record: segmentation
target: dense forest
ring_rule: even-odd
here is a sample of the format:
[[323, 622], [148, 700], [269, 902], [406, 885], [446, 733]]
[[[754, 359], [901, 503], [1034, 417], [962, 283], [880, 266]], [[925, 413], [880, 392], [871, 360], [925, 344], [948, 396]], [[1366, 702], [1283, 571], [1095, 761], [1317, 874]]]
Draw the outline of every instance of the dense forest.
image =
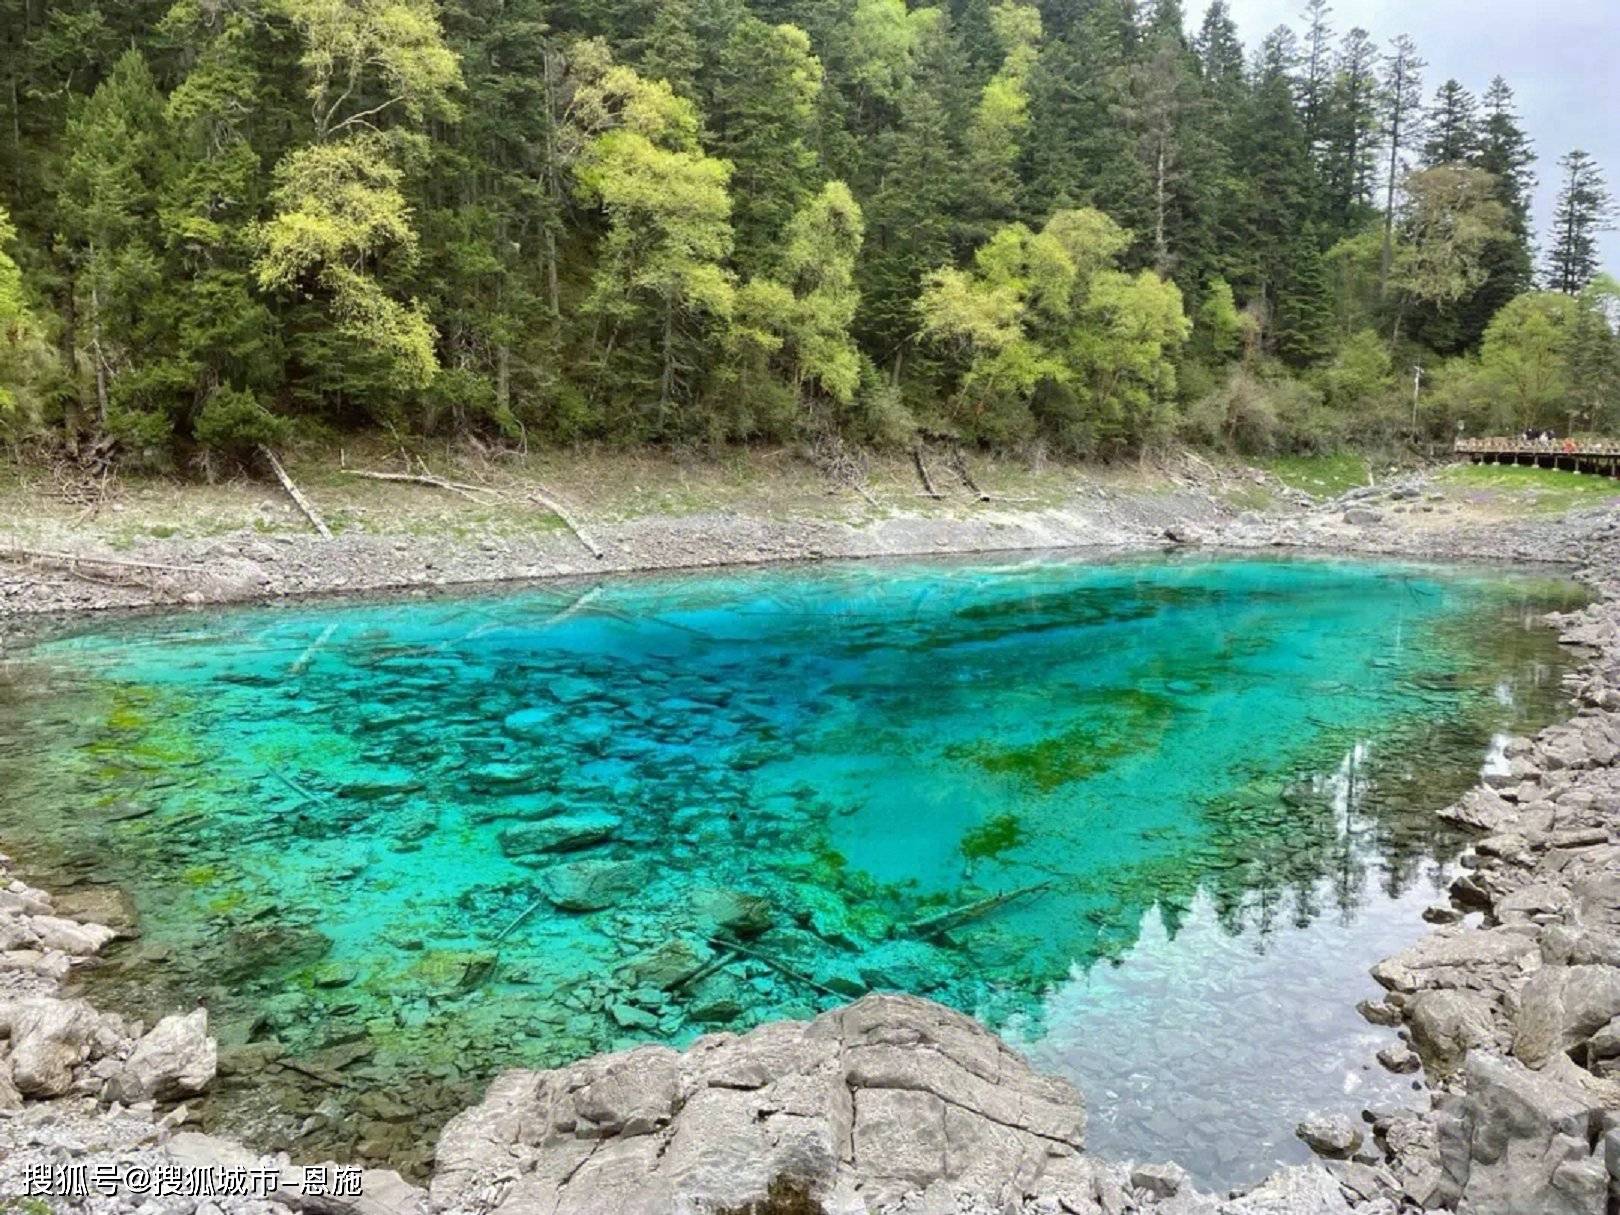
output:
[[1250, 450], [1315, 449], [1521, 427], [1620, 429], [1620, 285], [1597, 271], [1596, 236], [1612, 218], [1601, 169], [1579, 150], [1558, 159], [1559, 206], [1542, 232], [1531, 229], [1537, 157], [1504, 78], [1477, 96], [1458, 82], [1426, 83], [1419, 47], [1335, 24], [1325, 0], [1247, 49], [1221, 0], [1195, 30], [1174, 0], [583, 0], [0, 0], [0, 430], [12, 438], [164, 468], [229, 460], [256, 447], [362, 427], [540, 443], [907, 442], [920, 433], [1017, 450], [1109, 457], [1180, 439]]

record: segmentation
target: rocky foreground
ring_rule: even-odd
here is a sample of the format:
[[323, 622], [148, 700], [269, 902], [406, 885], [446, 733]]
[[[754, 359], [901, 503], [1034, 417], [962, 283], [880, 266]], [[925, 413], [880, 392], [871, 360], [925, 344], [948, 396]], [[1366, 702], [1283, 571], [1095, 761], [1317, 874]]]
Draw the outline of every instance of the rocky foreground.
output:
[[[1386, 1067], [1423, 1073], [1413, 1108], [1367, 1110], [1362, 1121], [1307, 1117], [1298, 1129], [1322, 1162], [1281, 1172], [1242, 1196], [1198, 1194], [1175, 1165], [1108, 1162], [1085, 1153], [1082, 1097], [1065, 1083], [1042, 1075], [971, 1019], [913, 997], [873, 996], [815, 1019], [702, 1038], [683, 1053], [654, 1045], [545, 1072], [509, 1072], [444, 1129], [426, 1191], [387, 1171], [298, 1166], [189, 1129], [185, 1099], [210, 1085], [218, 1063], [202, 1009], [143, 1026], [63, 995], [62, 985], [113, 937], [91, 908], [67, 907], [0, 870], [0, 1210], [14, 1197], [54, 1211], [568, 1215], [951, 1213], [1338, 1215], [1450, 1210], [1478, 1215], [1605, 1215], [1620, 1203], [1620, 524], [1602, 513], [1446, 537], [1402, 526], [1398, 515], [1421, 508], [1419, 494], [1397, 486], [1281, 523], [1246, 518], [1209, 531], [1177, 526], [1178, 538], [1415, 553], [1535, 557], [1579, 562], [1599, 601], [1554, 623], [1585, 658], [1569, 689], [1578, 707], [1571, 721], [1510, 745], [1511, 767], [1443, 813], [1480, 834], [1429, 935], [1373, 969], [1385, 995], [1362, 1006], [1368, 1019], [1399, 1026], [1407, 1046], [1383, 1052]], [[77, 1168], [118, 1182], [118, 1193], [66, 1198]]]

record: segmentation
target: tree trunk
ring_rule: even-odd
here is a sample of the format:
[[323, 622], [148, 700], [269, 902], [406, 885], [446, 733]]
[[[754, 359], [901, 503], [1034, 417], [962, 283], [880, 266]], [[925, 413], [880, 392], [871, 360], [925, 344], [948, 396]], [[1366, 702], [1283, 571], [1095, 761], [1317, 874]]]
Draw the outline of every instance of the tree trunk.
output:
[[1157, 144], [1156, 187], [1156, 223], [1155, 236], [1156, 268], [1162, 276], [1169, 276], [1169, 257], [1166, 234], [1167, 189], [1166, 182], [1166, 142], [1162, 134]]
[[667, 300], [666, 313], [663, 336], [663, 368], [661, 382], [660, 405], [661, 409], [667, 409], [673, 396], [674, 373], [675, 300], [673, 294]]
[[1391, 115], [1390, 156], [1387, 184], [1384, 236], [1380, 267], [1380, 299], [1386, 295], [1393, 262], [1393, 246], [1394, 206], [1401, 141], [1401, 127], [1404, 114], [1400, 95], [1405, 86], [1405, 73], [1403, 68], [1397, 68], [1393, 91], [1395, 108]]
[[546, 227], [547, 271], [547, 281], [550, 310], [554, 319], [560, 319], [560, 295], [557, 256], [556, 234], [548, 223]]
[[100, 429], [105, 430], [108, 417], [108, 394], [106, 366], [101, 339], [101, 329], [98, 290], [93, 281], [91, 291], [92, 325], [92, 354], [95, 366], [98, 418]]

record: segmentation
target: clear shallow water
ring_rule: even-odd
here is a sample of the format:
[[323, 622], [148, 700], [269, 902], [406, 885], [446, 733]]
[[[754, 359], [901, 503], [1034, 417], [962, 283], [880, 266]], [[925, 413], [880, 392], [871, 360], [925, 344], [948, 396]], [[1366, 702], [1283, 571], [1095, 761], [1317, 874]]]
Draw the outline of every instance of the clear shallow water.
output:
[[141, 907], [143, 934], [89, 980], [111, 997], [149, 1009], [205, 998], [225, 1042], [278, 1040], [300, 1065], [229, 1076], [209, 1113], [314, 1154], [342, 1149], [419, 1165], [433, 1124], [469, 1101], [500, 1065], [553, 1065], [598, 1050], [813, 1013], [869, 989], [913, 990], [979, 1015], [1082, 1084], [1100, 1151], [1185, 1162], [1208, 1184], [1233, 1185], [1304, 1154], [1290, 1130], [1307, 1108], [1355, 1108], [1407, 1084], [1370, 1066], [1384, 1036], [1353, 1013], [1370, 963], [1414, 937], [1456, 845], [1432, 813], [1475, 779], [1495, 737], [1554, 717], [1561, 652], [1535, 616], [1580, 601], [1569, 584], [1489, 572], [1343, 562], [1197, 558], [1094, 564], [1051, 557], [1002, 563], [863, 564], [642, 579], [485, 597], [194, 613], [102, 624], [34, 646], [0, 685], [0, 831], [57, 881], [119, 882]]

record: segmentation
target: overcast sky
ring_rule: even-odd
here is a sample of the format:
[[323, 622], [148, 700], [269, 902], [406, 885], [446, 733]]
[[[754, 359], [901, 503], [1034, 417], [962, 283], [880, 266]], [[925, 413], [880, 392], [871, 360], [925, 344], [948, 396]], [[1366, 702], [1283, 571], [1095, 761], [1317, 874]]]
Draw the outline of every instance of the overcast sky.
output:
[[[1515, 90], [1526, 127], [1540, 158], [1536, 222], [1541, 246], [1557, 192], [1557, 159], [1573, 148], [1583, 148], [1599, 160], [1612, 192], [1620, 193], [1620, 25], [1620, 0], [1335, 0], [1332, 24], [1336, 34], [1361, 25], [1383, 47], [1402, 32], [1413, 36], [1429, 66], [1424, 73], [1426, 97], [1451, 76], [1481, 95], [1494, 75], [1502, 74]], [[1244, 41], [1251, 51], [1266, 33], [1282, 23], [1301, 30], [1304, 0], [1228, 0]], [[1620, 233], [1602, 236], [1606, 270], [1620, 276]], [[1195, 32], [1209, 0], [1190, 0], [1188, 7]]]

